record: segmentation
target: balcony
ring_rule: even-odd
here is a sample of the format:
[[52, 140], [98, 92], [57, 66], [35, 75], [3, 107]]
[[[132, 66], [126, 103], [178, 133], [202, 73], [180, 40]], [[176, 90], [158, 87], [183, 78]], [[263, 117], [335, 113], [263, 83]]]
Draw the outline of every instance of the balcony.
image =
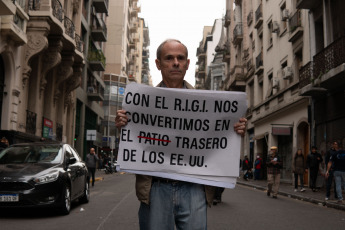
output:
[[105, 69], [105, 67], [106, 59], [102, 50], [94, 50], [90, 49], [88, 54], [88, 58], [89, 66], [93, 71], [104, 71]]
[[225, 19], [224, 23], [224, 27], [228, 27], [230, 25], [231, 21], [231, 10], [227, 10], [226, 13], [225, 18], [223, 19]]
[[102, 18], [99, 18], [95, 16], [94, 15], [92, 19], [91, 32], [91, 36], [94, 41], [105, 42], [107, 41], [107, 28], [105, 23]]
[[138, 29], [138, 22], [136, 21], [132, 21], [130, 24], [130, 32], [132, 33], [136, 33]]
[[87, 96], [89, 100], [94, 101], [103, 101], [104, 99], [104, 87], [97, 81], [96, 80], [96, 84], [89, 84], [88, 82], [87, 91]]
[[76, 49], [80, 52], [83, 53], [83, 50], [84, 44], [79, 35], [77, 34], [75, 34]]
[[2, 16], [1, 19], [1, 23], [0, 27], [1, 29], [1, 33], [8, 36], [8, 38], [15, 42], [16, 45], [23, 45], [27, 43], [27, 36], [25, 32], [24, 32], [26, 28], [27, 22], [29, 20], [29, 16], [27, 14], [24, 10], [25, 9], [25, 5], [19, 5], [19, 3], [24, 3], [22, 2], [16, 2], [16, 7], [17, 5], [16, 11], [14, 15], [10, 15]]
[[16, 12], [16, 7], [12, 0], [3, 0], [1, 1], [0, 2], [0, 14], [1, 16], [8, 15], [14, 15]]
[[262, 73], [264, 69], [263, 64], [263, 53], [261, 52], [256, 58], [256, 67], [255, 74], [258, 75]]
[[75, 35], [75, 27], [73, 22], [69, 18], [65, 16], [64, 19], [64, 23], [65, 33], [70, 37], [73, 39], [74, 39]]
[[322, 0], [297, 0], [297, 4], [296, 8], [299, 9], [313, 9], [317, 7], [321, 4], [322, 4]]
[[261, 3], [255, 12], [255, 26], [253, 26], [257, 29], [262, 26], [263, 22], [263, 14], [262, 9], [262, 5]]
[[322, 50], [322, 51], [315, 55], [312, 62], [310, 62], [301, 68], [299, 74], [299, 87], [301, 90], [301, 95], [306, 96], [314, 96], [320, 94], [320, 89], [324, 88], [332, 90], [336, 88], [340, 85], [345, 84], [345, 75], [344, 77], [345, 69], [345, 37], [341, 37]]
[[289, 20], [290, 29], [289, 42], [294, 42], [298, 40], [299, 38], [303, 36], [303, 31], [301, 19], [301, 10], [297, 10], [297, 11]]
[[97, 13], [104, 13], [108, 14], [108, 3], [109, 5], [108, 1], [110, 0], [93, 0], [93, 6], [94, 6]]
[[233, 44], [236, 45], [240, 44], [242, 42], [243, 38], [243, 27], [242, 23], [237, 23], [233, 31]]
[[[52, 10], [53, 16], [59, 20], [61, 22], [62, 22], [64, 17], [63, 18], [64, 12], [62, 5], [59, 0], [52, 0]], [[41, 7], [40, 6], [39, 3], [40, 5], [39, 0], [37, 4], [36, 2], [38, 1], [33, 1], [33, 6], [37, 8]]]
[[244, 91], [245, 89], [246, 84], [245, 80], [243, 67], [239, 65], [235, 65], [234, 68], [231, 69], [230, 74], [230, 80], [228, 86], [229, 90]]

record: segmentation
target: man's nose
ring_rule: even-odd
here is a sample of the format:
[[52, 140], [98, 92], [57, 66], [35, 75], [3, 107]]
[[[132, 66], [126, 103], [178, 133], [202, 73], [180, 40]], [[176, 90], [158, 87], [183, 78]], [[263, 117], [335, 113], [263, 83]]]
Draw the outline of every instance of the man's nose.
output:
[[179, 65], [178, 58], [174, 58], [173, 62], [174, 66], [178, 66]]

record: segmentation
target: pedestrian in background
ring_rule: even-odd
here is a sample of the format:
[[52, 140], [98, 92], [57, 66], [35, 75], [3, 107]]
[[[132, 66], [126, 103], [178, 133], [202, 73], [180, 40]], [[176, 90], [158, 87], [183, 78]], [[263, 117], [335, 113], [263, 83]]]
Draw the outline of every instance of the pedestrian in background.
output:
[[268, 156], [266, 166], [267, 164], [267, 184], [268, 182], [267, 196], [270, 196], [272, 191], [273, 195], [272, 198], [277, 198], [278, 193], [280, 184], [280, 170], [282, 167], [282, 163], [279, 156], [278, 155], [276, 146], [272, 146], [270, 149], [272, 153]]
[[[207, 229], [207, 204], [212, 205], [214, 197], [215, 187], [180, 181], [172, 180], [164, 178], [141, 175], [136, 175], [136, 193], [139, 200], [141, 202], [139, 212], [139, 224], [141, 230], [157, 230], [174, 229], [174, 225], [178, 229]], [[157, 87], [173, 88], [192, 89], [194, 88], [183, 79], [189, 66], [188, 51], [186, 46], [179, 41], [174, 39], [169, 39], [160, 44], [156, 53], [157, 57], [155, 61], [157, 69], [161, 71], [162, 80]], [[127, 125], [128, 119], [124, 110], [118, 110], [116, 115], [115, 122], [117, 129]], [[247, 120], [242, 117], [234, 127], [234, 131], [238, 134], [244, 134]]]
[[323, 163], [323, 160], [321, 154], [317, 152], [317, 148], [316, 146], [312, 146], [312, 150], [310, 154], [308, 155], [307, 160], [307, 168], [309, 168], [310, 176], [311, 183], [310, 186], [313, 192], [319, 191], [318, 190], [316, 186], [316, 182], [319, 171], [319, 166], [322, 161]]
[[243, 167], [242, 165], [243, 175], [244, 173], [243, 178], [246, 180], [248, 180], [250, 177], [252, 166], [252, 164], [249, 159], [247, 155], [243, 156], [245, 157], [243, 161]]
[[[92, 186], [94, 186], [95, 178], [95, 173], [98, 160], [99, 160], [97, 155], [95, 154], [95, 150], [94, 148], [90, 148], [90, 152], [91, 153], [87, 154], [85, 162], [89, 172], [89, 178], [88, 176], [89, 182], [90, 185], [90, 177], [93, 177], [92, 178]], [[90, 175], [91, 173], [91, 176]]]
[[261, 178], [261, 170], [263, 162], [262, 163], [262, 158], [258, 155], [257, 154], [257, 159], [255, 161], [254, 165], [255, 169], [254, 174], [254, 179], [256, 180], [260, 180]]
[[304, 156], [302, 150], [303, 149], [298, 149], [293, 159], [293, 170], [295, 182], [295, 187], [294, 191], [297, 192], [298, 190], [298, 176], [300, 180], [300, 191], [303, 192], [305, 191], [304, 186], [304, 172], [307, 172]]
[[342, 190], [342, 185], [345, 185], [345, 150], [340, 150], [339, 148], [338, 150], [334, 152], [331, 156], [327, 166], [326, 177], [327, 178], [328, 178], [330, 174], [329, 172], [333, 164], [334, 175], [338, 200], [337, 202], [341, 204], [343, 203]]
[[[337, 199], [338, 199], [337, 195], [335, 181], [334, 184], [333, 181], [334, 181], [334, 164], [332, 164], [329, 170], [329, 173], [327, 177], [326, 175], [326, 195], [325, 200], [327, 201], [328, 199], [329, 201], [331, 188], [333, 183], [334, 185], [334, 198]], [[328, 164], [331, 156], [339, 150], [339, 144], [337, 141], [333, 141], [332, 144], [331, 148], [327, 151], [325, 159], [325, 163], [326, 171], [327, 171]]]

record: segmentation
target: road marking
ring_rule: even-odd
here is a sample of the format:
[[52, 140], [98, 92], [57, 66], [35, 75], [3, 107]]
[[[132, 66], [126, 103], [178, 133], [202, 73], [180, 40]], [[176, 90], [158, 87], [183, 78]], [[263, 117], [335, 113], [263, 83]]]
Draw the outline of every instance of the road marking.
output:
[[118, 208], [128, 197], [134, 193], [135, 189], [134, 189], [124, 197], [123, 198], [110, 212], [104, 220], [103, 218], [103, 220], [98, 227], [97, 230], [103, 229], [103, 227], [105, 223], [109, 218]]

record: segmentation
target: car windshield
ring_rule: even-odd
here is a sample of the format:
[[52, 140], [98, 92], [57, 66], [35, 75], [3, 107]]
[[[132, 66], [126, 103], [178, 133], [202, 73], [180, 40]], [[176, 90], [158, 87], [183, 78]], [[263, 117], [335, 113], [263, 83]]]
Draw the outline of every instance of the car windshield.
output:
[[62, 158], [62, 146], [39, 145], [40, 146], [14, 146], [4, 149], [0, 154], [0, 164], [10, 164], [31, 163], [52, 163], [52, 164], [60, 162]]

